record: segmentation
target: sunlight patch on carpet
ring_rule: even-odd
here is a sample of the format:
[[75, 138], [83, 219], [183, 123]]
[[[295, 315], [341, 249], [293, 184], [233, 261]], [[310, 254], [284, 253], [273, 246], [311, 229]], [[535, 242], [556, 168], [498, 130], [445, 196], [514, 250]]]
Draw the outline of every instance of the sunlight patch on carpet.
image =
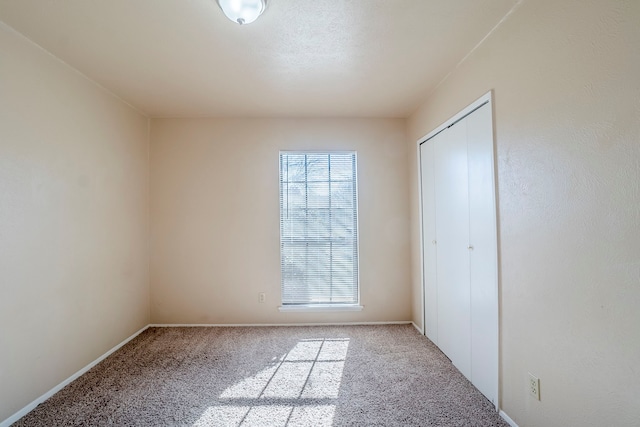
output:
[[218, 398], [225, 403], [209, 407], [195, 423], [193, 427], [228, 426], [332, 426], [336, 405], [326, 404], [318, 404], [318, 399], [337, 399], [345, 363], [349, 343], [349, 339], [336, 339], [310, 339], [300, 340], [284, 357], [274, 358], [274, 362], [252, 376], [247, 377], [225, 389]]
[[198, 427], [219, 427], [240, 426], [245, 427], [266, 426], [307, 427], [311, 425], [315, 427], [332, 427], [335, 410], [335, 405], [311, 405], [295, 406], [269, 405], [267, 406], [214, 406], [209, 408], [193, 426]]
[[280, 364], [268, 367], [254, 375], [239, 382], [224, 390], [220, 397], [224, 399], [243, 398], [259, 398], [269, 381], [275, 374]]

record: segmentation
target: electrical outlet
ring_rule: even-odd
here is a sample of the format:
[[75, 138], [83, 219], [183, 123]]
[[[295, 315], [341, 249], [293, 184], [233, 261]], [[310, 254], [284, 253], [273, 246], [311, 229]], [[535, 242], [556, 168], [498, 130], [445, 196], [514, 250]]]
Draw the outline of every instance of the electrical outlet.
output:
[[540, 382], [539, 378], [536, 377], [530, 373], [528, 373], [528, 377], [529, 379], [528, 381], [529, 393], [538, 400], [540, 400]]
[[262, 292], [260, 293], [259, 294], [259, 303], [265, 303], [266, 299], [266, 293]]

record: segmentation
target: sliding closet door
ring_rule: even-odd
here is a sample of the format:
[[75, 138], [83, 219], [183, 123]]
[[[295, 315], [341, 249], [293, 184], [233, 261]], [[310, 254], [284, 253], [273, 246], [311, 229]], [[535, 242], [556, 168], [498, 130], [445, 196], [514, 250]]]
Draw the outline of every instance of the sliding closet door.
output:
[[425, 335], [437, 345], [438, 341], [438, 330], [437, 326], [438, 318], [437, 289], [437, 255], [435, 197], [434, 142], [441, 136], [437, 136], [420, 146], [420, 156], [422, 204], [422, 234], [424, 292], [424, 315]]
[[467, 128], [464, 120], [440, 133], [434, 142], [435, 160], [435, 204], [437, 224], [436, 238], [437, 243], [438, 321], [438, 345], [464, 375], [471, 379], [471, 336], [470, 323], [471, 319], [469, 279], [469, 205], [467, 143]]
[[472, 383], [495, 404], [497, 404], [498, 386], [498, 326], [497, 247], [496, 214], [492, 122], [491, 109], [490, 105], [484, 105], [466, 118], [468, 147], [469, 201], [469, 243], [472, 248], [469, 252], [470, 267], [471, 315], [471, 361]]
[[497, 407], [499, 391], [498, 385], [499, 355], [497, 235], [493, 134], [491, 95], [487, 94], [429, 135], [420, 144], [420, 154], [423, 268], [424, 287], [425, 333], [451, 360], [454, 365]]

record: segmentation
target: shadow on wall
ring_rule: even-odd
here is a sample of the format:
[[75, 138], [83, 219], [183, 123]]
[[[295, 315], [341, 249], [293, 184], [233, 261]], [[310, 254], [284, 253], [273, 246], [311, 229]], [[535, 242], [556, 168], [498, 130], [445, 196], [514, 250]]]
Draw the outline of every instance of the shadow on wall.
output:
[[274, 358], [270, 365], [253, 376], [248, 377], [224, 390], [215, 405], [208, 408], [204, 413], [193, 425], [194, 427], [215, 426], [233, 426], [266, 425], [291, 426], [299, 425], [332, 426], [336, 407], [334, 401], [338, 396], [349, 343], [348, 337], [336, 339], [305, 339], [300, 341], [286, 354], [279, 358]]

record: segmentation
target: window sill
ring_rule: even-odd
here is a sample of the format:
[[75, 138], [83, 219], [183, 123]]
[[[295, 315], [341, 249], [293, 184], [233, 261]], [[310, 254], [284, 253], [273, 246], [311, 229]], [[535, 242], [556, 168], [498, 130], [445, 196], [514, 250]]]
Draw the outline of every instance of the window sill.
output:
[[345, 311], [361, 311], [364, 307], [361, 305], [329, 305], [331, 304], [324, 305], [314, 304], [308, 305], [291, 305], [281, 306], [277, 309], [281, 312], [322, 312]]

